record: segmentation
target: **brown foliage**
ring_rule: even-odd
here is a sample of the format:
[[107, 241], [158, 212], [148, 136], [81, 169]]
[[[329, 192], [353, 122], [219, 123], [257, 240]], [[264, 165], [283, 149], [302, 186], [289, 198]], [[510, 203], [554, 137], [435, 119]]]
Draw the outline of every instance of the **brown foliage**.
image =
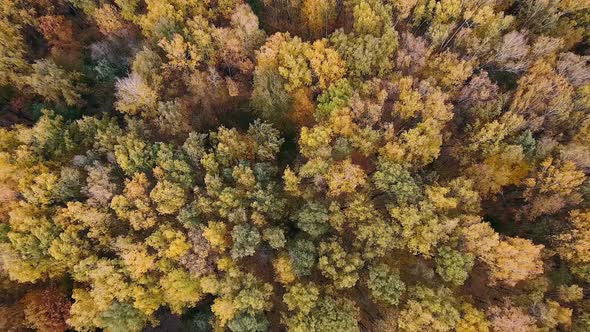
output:
[[48, 288], [46, 289], [33, 291], [27, 294], [22, 300], [24, 307], [24, 311], [26, 319], [31, 326], [41, 332], [55, 332], [64, 331], [69, 328], [66, 321], [69, 316], [69, 312], [71, 304], [63, 291], [56, 288]]

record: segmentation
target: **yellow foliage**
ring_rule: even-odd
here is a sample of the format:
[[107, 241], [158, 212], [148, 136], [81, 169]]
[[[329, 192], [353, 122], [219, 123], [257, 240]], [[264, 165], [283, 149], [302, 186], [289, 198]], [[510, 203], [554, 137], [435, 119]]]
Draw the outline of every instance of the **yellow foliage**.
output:
[[338, 110], [333, 111], [330, 115], [329, 122], [329, 127], [334, 135], [338, 135], [343, 137], [350, 138], [358, 130], [358, 126], [353, 122], [353, 115], [350, 109], [346, 108], [343, 108]]
[[296, 173], [291, 170], [289, 166], [285, 169], [283, 176], [283, 179], [285, 187], [285, 191], [292, 195], [299, 196], [301, 193], [299, 189], [300, 180]]
[[342, 78], [346, 72], [346, 65], [337, 52], [327, 46], [327, 40], [323, 39], [314, 42], [306, 51], [305, 54], [309, 61], [313, 74], [317, 79], [319, 88], [323, 90], [329, 87], [333, 83]]
[[413, 84], [413, 80], [412, 77], [404, 77], [399, 80], [398, 84], [399, 96], [399, 100], [395, 102], [393, 107], [395, 112], [403, 119], [407, 119], [415, 116], [418, 112], [424, 108], [422, 101], [422, 97], [420, 93], [412, 88]]
[[226, 323], [233, 318], [236, 313], [236, 308], [233, 303], [232, 299], [221, 297], [219, 297], [214, 300], [213, 306], [212, 304], [211, 308], [216, 317], [219, 321], [221, 326], [225, 326]]
[[590, 262], [590, 211], [585, 211], [575, 210], [570, 213], [569, 222], [570, 220], [570, 229], [558, 237], [560, 244], [558, 251], [563, 258], [570, 261], [578, 263], [586, 263]]
[[366, 183], [366, 173], [358, 166], [353, 164], [349, 158], [343, 161], [336, 163], [330, 167], [327, 176], [329, 191], [330, 196], [337, 196], [344, 193], [351, 193], [355, 192]]
[[301, 128], [300, 137], [299, 139], [300, 151], [305, 157], [310, 158], [313, 156], [317, 155], [327, 148], [332, 138], [332, 129], [321, 126], [314, 126], [312, 129], [305, 127]]
[[463, 303], [461, 310], [461, 319], [458, 323], [456, 327], [456, 332], [490, 332], [489, 325], [487, 321], [484, 313], [480, 311], [472, 305], [468, 303]]
[[276, 280], [283, 284], [287, 284], [291, 283], [295, 281], [296, 277], [292, 262], [290, 257], [286, 254], [282, 253], [274, 260], [273, 265]]
[[204, 228], [203, 235], [209, 242], [213, 247], [216, 247], [223, 251], [229, 246], [228, 236], [228, 232], [226, 224], [222, 222], [210, 221], [207, 227]]

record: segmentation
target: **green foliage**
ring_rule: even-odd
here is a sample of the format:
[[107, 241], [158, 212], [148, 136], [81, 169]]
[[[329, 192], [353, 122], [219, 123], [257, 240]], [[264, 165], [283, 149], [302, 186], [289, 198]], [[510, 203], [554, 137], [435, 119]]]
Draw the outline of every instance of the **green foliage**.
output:
[[277, 121], [287, 114], [291, 106], [291, 96], [284, 90], [282, 78], [278, 73], [268, 70], [260, 70], [254, 79], [254, 90], [252, 96], [252, 107], [259, 112], [262, 117], [273, 121]]
[[317, 287], [312, 284], [295, 284], [290, 287], [287, 293], [285, 294], [283, 299], [289, 310], [299, 312], [305, 315], [311, 312], [319, 298], [319, 291]]
[[268, 330], [269, 324], [267, 319], [263, 315], [259, 314], [255, 316], [248, 314], [241, 314], [232, 319], [228, 324], [228, 328], [233, 332], [263, 332]]
[[341, 108], [348, 106], [350, 98], [351, 98], [353, 93], [351, 85], [347, 79], [342, 79], [329, 86], [327, 90], [322, 93], [317, 99], [318, 103], [315, 115], [317, 119], [322, 119], [328, 117], [330, 113]]
[[139, 172], [148, 172], [154, 165], [154, 157], [155, 151], [154, 147], [139, 138], [131, 136], [120, 137], [118, 144], [114, 149], [115, 157], [119, 166], [129, 175], [132, 175]]
[[318, 204], [314, 203], [307, 203], [294, 217], [297, 221], [297, 226], [301, 229], [306, 232], [313, 237], [318, 237], [325, 233], [329, 229], [328, 218], [329, 220], [328, 210], [324, 207]]
[[269, 245], [274, 249], [279, 249], [284, 247], [286, 242], [286, 239], [284, 233], [282, 229], [278, 227], [274, 227], [270, 228], [266, 228], [263, 232], [263, 239], [268, 242]]
[[378, 165], [378, 170], [373, 175], [373, 180], [377, 189], [394, 195], [396, 199], [399, 203], [414, 202], [421, 194], [420, 189], [416, 182], [412, 177], [410, 173], [400, 165], [383, 159]]
[[359, 278], [358, 271], [363, 266], [363, 261], [357, 253], [347, 253], [338, 242], [334, 241], [328, 242], [321, 242], [319, 250], [319, 261], [318, 266], [323, 275], [333, 281], [334, 285], [338, 288], [349, 288], [355, 285]]
[[449, 282], [455, 285], [462, 285], [468, 277], [471, 270], [474, 264], [474, 256], [470, 253], [464, 253], [445, 246], [439, 249], [436, 258], [435, 256], [436, 268], [436, 272], [441, 276], [444, 281]]
[[344, 299], [339, 301], [329, 297], [325, 297], [317, 303], [316, 307], [309, 315], [297, 314], [293, 316], [283, 317], [284, 322], [288, 329], [299, 331], [307, 330], [328, 331], [332, 332], [341, 331], [360, 331], [356, 317], [357, 313], [356, 310], [349, 301]]
[[42, 60], [32, 64], [33, 73], [25, 79], [26, 83], [38, 94], [47, 100], [56, 103], [64, 103], [69, 106], [77, 105], [82, 102], [82, 94], [87, 88], [80, 82], [81, 78], [81, 74], [77, 72], [67, 72], [52, 61], [48, 60]]
[[573, 327], [573, 331], [578, 332], [584, 331], [590, 328], [590, 314], [585, 313], [581, 315], [575, 320]]
[[105, 331], [112, 332], [135, 331], [140, 331], [143, 326], [144, 326], [146, 318], [137, 310], [130, 306], [131, 305], [115, 303], [108, 308], [107, 310], [103, 312], [99, 318], [100, 325]]
[[253, 255], [256, 251], [257, 247], [260, 242], [261, 238], [259, 231], [254, 227], [247, 224], [242, 225], [238, 225], [234, 227], [231, 233], [233, 244], [231, 251], [232, 258], [239, 259], [244, 257]]
[[305, 239], [297, 239], [288, 246], [289, 253], [293, 262], [294, 268], [298, 276], [306, 276], [311, 274], [313, 268], [317, 261], [317, 250], [313, 242]]
[[369, 271], [369, 276], [367, 282], [368, 287], [370, 290], [373, 297], [378, 300], [394, 306], [399, 304], [400, 299], [406, 289], [404, 282], [400, 278], [398, 273], [384, 264], [380, 264], [371, 268]]

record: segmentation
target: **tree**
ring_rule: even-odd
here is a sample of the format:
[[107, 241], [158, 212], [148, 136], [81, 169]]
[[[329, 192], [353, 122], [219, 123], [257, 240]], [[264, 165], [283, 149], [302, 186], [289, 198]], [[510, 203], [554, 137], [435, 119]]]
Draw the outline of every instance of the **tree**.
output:
[[33, 205], [21, 203], [10, 212], [9, 231], [5, 234], [6, 240], [1, 244], [2, 248], [1, 255], [3, 266], [12, 280], [16, 280], [20, 282], [32, 282], [58, 276], [63, 273], [64, 266], [51, 259], [49, 251], [52, 241], [56, 238], [58, 234], [56, 225], [52, 223], [42, 209], [37, 208]]
[[309, 234], [313, 237], [318, 237], [320, 236], [329, 230], [328, 217], [329, 219], [328, 211], [326, 208], [316, 203], [309, 203], [303, 207], [300, 212], [295, 215], [297, 221], [298, 227]]
[[68, 318], [71, 305], [63, 291], [53, 288], [48, 288], [41, 290], [33, 291], [26, 294], [22, 300], [25, 307], [24, 311], [26, 319], [32, 327], [39, 331], [64, 331], [68, 329], [68, 325], [66, 322]]
[[5, 86], [14, 82], [18, 82], [18, 78], [26, 72], [29, 66], [25, 59], [26, 49], [24, 40], [18, 25], [14, 25], [3, 19], [0, 22], [0, 38], [5, 42], [0, 47], [0, 86]]
[[430, 61], [426, 70], [429, 74], [429, 76], [437, 80], [441, 88], [445, 89], [447, 91], [452, 91], [463, 84], [471, 75], [473, 71], [473, 67], [471, 63], [459, 58], [458, 55], [450, 52], [445, 52], [435, 57]]
[[96, 164], [87, 167], [88, 173], [86, 186], [82, 189], [83, 193], [88, 196], [91, 205], [108, 206], [112, 197], [117, 193], [119, 188], [117, 183], [111, 174], [112, 168], [108, 166], [104, 166], [99, 163], [94, 163]]
[[313, 330], [334, 332], [339, 331], [359, 331], [359, 328], [356, 316], [358, 315], [357, 310], [349, 300], [336, 300], [330, 297], [327, 297], [320, 300], [314, 310], [312, 310], [310, 315], [297, 314], [293, 316], [283, 316], [283, 323], [290, 330]]
[[223, 222], [210, 221], [207, 227], [205, 227], [203, 231], [203, 235], [211, 245], [213, 247], [215, 247], [221, 250], [225, 250], [229, 245], [229, 241], [227, 240], [228, 234], [227, 228], [226, 224], [222, 223]]
[[363, 34], [368, 34], [377, 35], [380, 33], [384, 23], [386, 23], [382, 21], [384, 17], [380, 17], [367, 1], [361, 1], [353, 8], [354, 24], [354, 29], [356, 33]]
[[525, 61], [527, 55], [529, 51], [529, 46], [527, 45], [528, 39], [525, 33], [517, 31], [513, 31], [503, 36], [503, 42], [498, 50], [494, 60], [504, 69], [508, 71], [520, 72], [526, 69], [528, 65]]
[[302, 10], [302, 18], [306, 21], [306, 25], [309, 30], [311, 35], [316, 38], [325, 37], [332, 31], [337, 17], [337, 1], [333, 0], [324, 1], [312, 0], [304, 0], [301, 8]]
[[310, 46], [297, 37], [292, 38], [288, 33], [286, 34], [277, 33], [269, 38], [265, 45], [257, 55], [260, 68], [267, 66], [277, 71], [284, 81], [284, 88], [286, 92], [291, 92], [304, 85], [311, 85], [312, 81], [312, 74], [306, 59], [305, 52]]
[[584, 173], [576, 168], [575, 164], [570, 161], [563, 162], [557, 161], [554, 162], [551, 157], [540, 164], [541, 167], [535, 177], [528, 178], [524, 181], [527, 187], [524, 193], [525, 199], [531, 203], [531, 218], [544, 214], [551, 214], [556, 212], [567, 205], [575, 205], [579, 200], [578, 188], [583, 182], [585, 178]]
[[282, 80], [278, 72], [268, 69], [264, 69], [257, 67], [254, 78], [254, 84], [252, 96], [252, 104], [255, 110], [259, 112], [263, 118], [273, 121], [277, 121], [290, 111], [291, 105], [291, 96], [285, 91]]
[[403, 132], [398, 140], [387, 143], [382, 149], [384, 155], [392, 161], [407, 167], [422, 167], [429, 164], [439, 156], [442, 143], [442, 136], [440, 132], [440, 125], [431, 119], [420, 123], [415, 127]]
[[296, 274], [300, 277], [306, 276], [311, 274], [313, 268], [316, 263], [317, 259], [317, 250], [313, 242], [302, 238], [294, 241], [288, 245], [288, 250], [292, 260]]
[[[566, 79], [554, 71], [548, 63], [539, 61], [534, 64], [520, 80], [511, 107], [514, 112], [524, 115], [527, 120], [527, 126], [536, 131], [543, 127], [549, 130], [560, 127], [561, 123], [568, 118], [572, 108], [573, 89]], [[542, 101], [538, 99], [542, 97]]]
[[558, 236], [558, 240], [560, 241], [559, 252], [562, 257], [573, 262], [582, 263], [590, 262], [587, 254], [590, 249], [589, 245], [590, 235], [588, 227], [588, 218], [590, 218], [590, 213], [578, 210], [574, 210], [570, 212], [569, 219], [569, 230]]
[[461, 105], [467, 109], [477, 105], [481, 105], [486, 103], [495, 101], [498, 96], [499, 90], [498, 86], [490, 80], [488, 72], [483, 71], [478, 75], [473, 77], [462, 89], [458, 98], [461, 103]]
[[159, 102], [157, 111], [158, 117], [156, 121], [161, 133], [176, 136], [183, 136], [191, 131], [191, 121], [184, 106], [177, 100], [166, 102]]
[[[401, 36], [400, 48], [397, 53], [396, 58], [396, 64], [399, 69], [406, 74], [414, 74], [421, 70], [426, 64], [427, 59], [430, 53], [427, 42], [421, 37], [412, 35], [410, 32], [404, 32]], [[401, 4], [408, 3], [408, 1], [400, 1], [395, 4]]]
[[164, 299], [174, 313], [181, 313], [186, 308], [193, 306], [201, 299], [202, 295], [198, 281], [183, 269], [176, 269], [166, 274], [166, 275], [160, 282]]
[[399, 100], [394, 104], [394, 112], [398, 115], [403, 119], [413, 118], [424, 106], [422, 102], [422, 97], [419, 92], [412, 89], [413, 83], [412, 77], [404, 77], [398, 81], [399, 96]]
[[459, 312], [455, 307], [455, 302], [449, 289], [445, 288], [440, 288], [435, 290], [421, 286], [417, 286], [416, 288], [409, 291], [411, 297], [400, 314], [398, 322], [398, 328], [402, 331], [414, 331], [418, 329], [426, 328], [435, 331], [449, 331], [453, 329], [460, 320], [460, 316]]
[[263, 230], [263, 239], [268, 242], [269, 245], [274, 249], [280, 249], [284, 247], [286, 243], [286, 239], [284, 233], [282, 229], [278, 227], [271, 227]]
[[380, 159], [377, 165], [377, 170], [372, 176], [375, 187], [380, 190], [388, 193], [394, 195], [397, 201], [401, 203], [406, 202], [412, 202], [419, 198], [421, 194], [419, 187], [409, 171], [400, 165], [389, 161], [385, 159]]
[[331, 112], [348, 106], [353, 94], [352, 88], [349, 81], [346, 78], [335, 82], [326, 89], [317, 99], [318, 104], [315, 113], [315, 118], [318, 120], [327, 118]]
[[129, 273], [132, 278], [139, 279], [149, 271], [155, 269], [155, 257], [149, 254], [147, 246], [141, 243], [133, 243], [131, 239], [119, 237], [117, 240], [116, 246], [119, 251], [119, 255], [122, 259]]
[[394, 29], [387, 27], [379, 38], [369, 34], [365, 35], [345, 34], [342, 30], [338, 30], [331, 36], [330, 40], [335, 49], [346, 63], [349, 73], [352, 78], [359, 79], [371, 77], [383, 77], [390, 73], [393, 68], [393, 58], [398, 46], [398, 36]]
[[86, 90], [86, 86], [81, 81], [82, 75], [77, 72], [68, 72], [60, 67], [51, 60], [38, 60], [32, 66], [33, 73], [23, 79], [33, 90], [37, 94], [51, 102], [58, 103], [64, 103], [69, 106], [73, 106], [82, 103], [82, 95]]
[[333, 83], [343, 78], [346, 71], [345, 63], [340, 57], [340, 56], [335, 50], [330, 48], [327, 40], [323, 39], [313, 43], [309, 48], [304, 51], [304, 53], [308, 61], [314, 77], [317, 79], [317, 85], [320, 89], [324, 90], [330, 86]]
[[186, 198], [184, 189], [180, 186], [166, 180], [164, 180], [157, 183], [150, 193], [150, 199], [156, 204], [158, 212], [165, 214], [174, 214], [179, 211], [186, 202]]
[[317, 330], [332, 332], [339, 331], [358, 331], [359, 329], [356, 317], [358, 315], [354, 306], [350, 301], [343, 300], [339, 301], [327, 298], [319, 303], [316, 319]]
[[154, 165], [154, 147], [140, 138], [133, 135], [119, 137], [118, 143], [114, 148], [115, 157], [119, 166], [124, 170], [127, 175], [133, 175], [136, 173], [149, 171]]
[[301, 313], [305, 315], [310, 313], [315, 306], [319, 298], [319, 289], [313, 284], [309, 284], [307, 285], [298, 283], [292, 285], [284, 296], [283, 299], [289, 310], [294, 311]]
[[156, 217], [155, 213], [150, 205], [148, 198], [148, 188], [150, 184], [144, 173], [136, 173], [131, 179], [126, 181], [125, 186], [124, 194], [115, 196], [112, 198], [110, 206], [115, 212], [118, 218], [129, 222], [134, 229], [138, 230], [153, 227], [156, 223]]
[[589, 325], [590, 327], [590, 318], [586, 313], [579, 316], [581, 317], [578, 318], [573, 326], [573, 331], [580, 332], [578, 331], [583, 331], [588, 328]]
[[489, 267], [492, 281], [501, 281], [511, 286], [513, 286], [520, 281], [528, 279], [543, 273], [543, 263], [540, 256], [543, 246], [533, 244], [530, 240], [519, 238], [508, 238], [501, 240], [496, 232], [495, 232], [488, 223], [474, 222], [464, 230], [464, 236], [466, 240], [466, 248], [486, 263]]
[[146, 317], [141, 314], [138, 310], [127, 304], [114, 303], [114, 304], [101, 314], [98, 320], [100, 327], [109, 332], [130, 331], [140, 331], [145, 323]]
[[174, 260], [179, 260], [191, 248], [187, 241], [186, 237], [182, 231], [177, 230], [166, 224], [161, 224], [150, 236], [146, 238], [146, 243], [157, 251], [158, 256], [168, 258]]
[[461, 285], [465, 282], [474, 263], [474, 256], [470, 253], [465, 253], [465, 254], [447, 247], [442, 247], [435, 258], [436, 265], [436, 272], [442, 277], [444, 281], [457, 285]]
[[378, 300], [394, 306], [398, 304], [403, 293], [405, 292], [406, 288], [405, 284], [401, 280], [398, 273], [384, 264], [378, 264], [380, 265], [370, 267], [367, 283], [373, 297]]
[[119, 79], [116, 81], [117, 97], [116, 108], [119, 112], [130, 115], [141, 115], [147, 118], [153, 117], [157, 107], [158, 95], [137, 73], [133, 73], [128, 77], [123, 79]]
[[543, 265], [540, 256], [543, 245], [535, 245], [529, 240], [518, 238], [508, 238], [504, 241], [501, 241], [495, 250], [493, 260], [490, 264], [492, 279], [502, 281], [509, 285], [513, 286], [518, 282], [535, 276], [543, 272]]
[[80, 46], [74, 37], [75, 33], [72, 22], [64, 16], [58, 15], [47, 15], [39, 18], [39, 29], [51, 46], [51, 51], [54, 56], [59, 58], [61, 54], [69, 52], [75, 54], [79, 52], [78, 50]]
[[464, 303], [461, 308], [461, 318], [456, 327], [457, 332], [474, 332], [478, 331], [485, 332], [489, 332], [489, 323], [486, 319], [485, 314], [472, 305], [468, 303]]
[[293, 264], [290, 258], [285, 252], [279, 254], [277, 258], [273, 262], [273, 266], [275, 274], [275, 279], [279, 282], [283, 284], [289, 284], [295, 281], [296, 275], [294, 269]]
[[461, 46], [465, 47], [468, 53], [489, 59], [493, 53], [494, 49], [498, 49], [499, 45], [502, 41], [502, 34], [506, 32], [514, 22], [514, 17], [510, 15], [506, 15], [503, 11], [497, 11], [495, 7], [489, 3], [485, 3], [481, 6], [471, 6], [465, 10], [464, 17], [470, 19], [473, 23], [466, 27], [462, 27], [459, 31], [457, 36], [458, 42]]
[[408, 206], [402, 207], [391, 207], [389, 213], [401, 227], [401, 239], [409, 251], [415, 254], [420, 254], [428, 256], [432, 256], [432, 250], [437, 244], [439, 240], [445, 236], [444, 231], [445, 227], [445, 223], [452, 223], [452, 220], [440, 219], [435, 215], [431, 207], [426, 205], [423, 207]]
[[521, 308], [513, 306], [511, 303], [506, 303], [501, 307], [494, 306], [489, 310], [492, 317], [490, 321], [493, 328], [498, 331], [519, 331], [523, 332], [534, 331], [536, 328], [534, 319]]
[[338, 242], [333, 241], [329, 242], [321, 242], [319, 249], [319, 262], [318, 267], [324, 276], [332, 280], [332, 281], [337, 288], [349, 288], [354, 286], [357, 282], [359, 278], [358, 271], [363, 265], [362, 260], [358, 254], [354, 252], [346, 252]]
[[263, 332], [268, 330], [269, 326], [268, 319], [267, 321], [266, 317], [260, 314], [256, 315], [246, 314], [240, 314], [231, 320], [228, 324], [228, 328], [233, 332]]
[[571, 85], [576, 88], [580, 87], [586, 84], [590, 81], [590, 71], [587, 65], [588, 58], [576, 55], [573, 53], [569, 52], [567, 53], [562, 53], [556, 65], [556, 69], [559, 74], [564, 77], [567, 78]]
[[94, 19], [96, 20], [100, 31], [105, 35], [109, 36], [122, 34], [122, 30], [126, 28], [126, 25], [123, 18], [120, 13], [115, 6], [108, 4], [104, 4], [93, 12]]
[[580, 286], [573, 284], [575, 285], [567, 286], [563, 285], [559, 287], [558, 291], [559, 295], [559, 299], [564, 302], [576, 302], [582, 300], [583, 296], [583, 290]]
[[298, 37], [292, 37], [288, 34], [278, 33], [269, 38], [266, 43], [257, 54], [258, 65], [254, 73], [253, 105], [265, 118], [278, 122], [284, 121], [284, 117], [295, 107], [298, 112], [301, 105], [302, 94], [307, 88], [326, 89], [334, 82], [342, 78], [346, 71], [345, 64], [336, 50], [330, 48], [327, 40], [318, 40], [312, 44], [304, 42]]
[[233, 244], [231, 251], [232, 258], [237, 259], [253, 255], [261, 239], [260, 234], [256, 228], [247, 224], [242, 225], [238, 225], [234, 227], [231, 234], [232, 238]]
[[467, 172], [474, 181], [477, 189], [484, 196], [488, 196], [500, 192], [504, 186], [519, 184], [526, 176], [529, 167], [524, 159], [524, 155], [522, 146], [512, 145], [508, 145], [501, 148], [496, 152], [488, 157], [480, 164], [476, 164], [470, 167]]

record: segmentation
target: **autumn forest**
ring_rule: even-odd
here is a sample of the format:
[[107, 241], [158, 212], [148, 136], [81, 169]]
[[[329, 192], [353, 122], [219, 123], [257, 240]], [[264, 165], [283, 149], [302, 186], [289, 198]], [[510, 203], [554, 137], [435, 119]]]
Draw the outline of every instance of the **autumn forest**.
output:
[[0, 331], [211, 332], [293, 331], [298, 332], [513, 332], [590, 331], [590, 0], [0, 0]]

